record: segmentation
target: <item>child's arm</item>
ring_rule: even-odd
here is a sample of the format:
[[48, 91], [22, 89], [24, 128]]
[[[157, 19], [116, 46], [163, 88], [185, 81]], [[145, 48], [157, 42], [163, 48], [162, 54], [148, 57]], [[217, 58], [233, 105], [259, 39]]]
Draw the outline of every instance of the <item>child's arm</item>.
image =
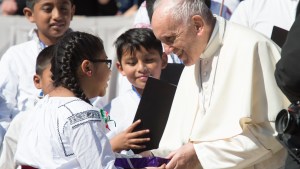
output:
[[149, 133], [149, 130], [142, 130], [134, 132], [132, 132], [134, 128], [140, 124], [141, 122], [141, 120], [137, 120], [125, 130], [122, 132], [113, 137], [110, 141], [112, 148], [113, 151], [115, 152], [119, 152], [123, 150], [134, 149], [140, 149], [145, 148], [145, 145], [140, 145], [145, 142], [150, 141], [150, 138], [137, 138], [139, 137], [148, 133]]

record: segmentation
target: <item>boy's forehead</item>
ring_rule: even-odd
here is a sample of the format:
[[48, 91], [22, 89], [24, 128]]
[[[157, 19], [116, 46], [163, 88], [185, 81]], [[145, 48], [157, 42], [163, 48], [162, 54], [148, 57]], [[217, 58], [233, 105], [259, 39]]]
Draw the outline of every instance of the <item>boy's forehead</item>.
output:
[[141, 59], [156, 55], [159, 57], [160, 57], [160, 55], [159, 51], [153, 48], [147, 50], [147, 49], [142, 46], [141, 45], [139, 49], [136, 48], [132, 50], [129, 49], [125, 50], [124, 48], [123, 52], [122, 59], [126, 59], [126, 60], [128, 59], [143, 58]]

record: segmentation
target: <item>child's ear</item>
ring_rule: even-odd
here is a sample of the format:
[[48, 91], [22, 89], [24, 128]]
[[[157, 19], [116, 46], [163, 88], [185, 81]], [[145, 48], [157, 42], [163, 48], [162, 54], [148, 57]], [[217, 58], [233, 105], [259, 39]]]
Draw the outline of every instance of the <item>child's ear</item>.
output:
[[35, 21], [34, 17], [33, 16], [33, 12], [30, 8], [26, 7], [23, 9], [23, 12], [26, 18], [32, 23], [36, 22]]
[[125, 72], [124, 72], [121, 64], [118, 60], [116, 63], [116, 66], [119, 72], [124, 76], [126, 76]]
[[83, 73], [89, 77], [91, 77], [93, 72], [92, 71], [93, 67], [92, 69], [92, 64], [90, 64], [90, 61], [86, 60], [84, 60], [81, 64], [81, 69]]
[[38, 89], [42, 89], [41, 79], [39, 75], [35, 74], [33, 77], [33, 81], [36, 88]]
[[166, 67], [168, 63], [168, 58], [166, 53], [164, 52], [163, 51], [162, 58], [162, 69], [166, 68]]

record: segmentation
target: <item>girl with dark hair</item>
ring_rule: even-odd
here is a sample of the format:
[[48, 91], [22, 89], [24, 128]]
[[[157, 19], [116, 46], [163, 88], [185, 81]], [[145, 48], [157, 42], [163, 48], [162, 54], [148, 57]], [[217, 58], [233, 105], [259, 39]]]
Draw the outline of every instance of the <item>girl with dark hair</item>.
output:
[[16, 159], [18, 164], [38, 168], [92, 168], [90, 169], [102, 168], [109, 169], [114, 167], [115, 158], [110, 145], [109, 141], [105, 135], [105, 124], [103, 119], [99, 110], [90, 104], [89, 99], [98, 96], [104, 96], [111, 71], [110, 72], [111, 60], [107, 59], [102, 40], [99, 38], [90, 34], [81, 32], [71, 32], [67, 34], [56, 44], [55, 53], [51, 63], [51, 70], [54, 89], [39, 102], [37, 104], [25, 125], [26, 127], [22, 130], [16, 154]]

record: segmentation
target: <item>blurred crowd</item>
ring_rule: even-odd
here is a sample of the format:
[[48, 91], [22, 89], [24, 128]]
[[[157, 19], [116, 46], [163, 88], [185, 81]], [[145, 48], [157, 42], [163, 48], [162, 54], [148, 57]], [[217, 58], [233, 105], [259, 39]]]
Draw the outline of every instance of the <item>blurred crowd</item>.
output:
[[[143, 1], [144, 0], [83, 0], [85, 1], [79, 0], [74, 0], [74, 3], [76, 7], [76, 10], [75, 15], [94, 16], [104, 16], [125, 15], [132, 15], [136, 11]], [[3, 15], [24, 15], [23, 13], [23, 9], [26, 5], [26, 0], [2, 0], [1, 7], [2, 16]]]

